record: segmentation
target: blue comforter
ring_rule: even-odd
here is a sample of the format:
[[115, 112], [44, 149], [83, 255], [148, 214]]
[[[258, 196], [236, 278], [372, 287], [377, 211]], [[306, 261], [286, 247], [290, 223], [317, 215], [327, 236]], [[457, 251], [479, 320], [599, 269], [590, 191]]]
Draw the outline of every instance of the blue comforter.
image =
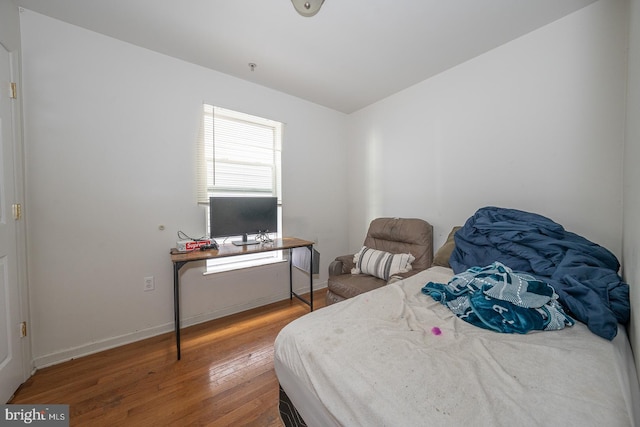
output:
[[617, 335], [617, 323], [628, 323], [630, 314], [629, 289], [617, 273], [620, 266], [616, 257], [608, 250], [576, 234], [567, 231], [559, 224], [541, 215], [512, 209], [486, 207], [477, 211], [454, 236], [455, 248], [450, 258], [450, 264], [456, 274], [475, 266], [486, 266], [498, 261], [516, 271], [529, 273], [553, 286], [561, 303], [574, 318], [586, 324], [591, 331], [604, 338], [611, 340]]

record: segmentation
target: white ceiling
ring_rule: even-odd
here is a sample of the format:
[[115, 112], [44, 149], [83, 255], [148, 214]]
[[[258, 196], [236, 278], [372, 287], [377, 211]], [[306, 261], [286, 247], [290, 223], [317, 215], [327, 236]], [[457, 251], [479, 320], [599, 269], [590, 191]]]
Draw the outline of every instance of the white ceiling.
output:
[[[298, 15], [289, 0], [13, 0], [20, 6], [115, 38], [296, 96], [345, 113], [353, 112], [586, 6], [596, 0], [326, 0], [318, 14], [309, 18]], [[256, 63], [257, 67], [252, 73], [249, 64]]]

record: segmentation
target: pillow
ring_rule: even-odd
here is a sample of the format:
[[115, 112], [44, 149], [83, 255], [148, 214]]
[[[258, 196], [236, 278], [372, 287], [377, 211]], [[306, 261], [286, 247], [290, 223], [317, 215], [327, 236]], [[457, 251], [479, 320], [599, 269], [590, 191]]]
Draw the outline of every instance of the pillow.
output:
[[452, 253], [455, 248], [454, 234], [462, 227], [456, 225], [451, 231], [448, 236], [446, 241], [440, 249], [436, 253], [433, 261], [431, 266], [441, 266], [445, 267], [450, 268], [449, 260]]
[[387, 281], [394, 274], [407, 272], [412, 269], [411, 263], [415, 260], [414, 256], [408, 253], [402, 254], [392, 254], [388, 252], [373, 249], [363, 246], [361, 250], [354, 255], [354, 262], [355, 266], [351, 271], [352, 274], [368, 274]]

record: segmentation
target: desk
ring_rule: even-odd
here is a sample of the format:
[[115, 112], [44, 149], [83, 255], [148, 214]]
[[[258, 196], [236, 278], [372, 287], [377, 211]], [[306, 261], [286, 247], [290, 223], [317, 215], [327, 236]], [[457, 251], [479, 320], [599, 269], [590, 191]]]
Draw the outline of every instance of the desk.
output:
[[[263, 252], [282, 250], [289, 250], [289, 268], [290, 290], [290, 299], [295, 297], [310, 306], [310, 311], [313, 311], [313, 242], [291, 237], [287, 238], [275, 239], [273, 242], [242, 246], [238, 246], [231, 244], [220, 245], [218, 249], [205, 251], [197, 250], [189, 252], [180, 252], [175, 248], [171, 249], [170, 253], [173, 264], [174, 280], [174, 312], [177, 358], [179, 361], [181, 357], [180, 346], [180, 293], [179, 272], [182, 267], [189, 262]], [[293, 249], [305, 247], [310, 250], [309, 275], [309, 281], [310, 295], [309, 300], [304, 299], [293, 291], [292, 254]]]

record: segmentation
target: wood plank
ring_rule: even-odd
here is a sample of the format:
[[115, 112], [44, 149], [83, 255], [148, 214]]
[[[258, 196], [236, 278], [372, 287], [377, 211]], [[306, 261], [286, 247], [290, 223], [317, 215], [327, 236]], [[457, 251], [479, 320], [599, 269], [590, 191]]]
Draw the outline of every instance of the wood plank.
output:
[[[232, 425], [281, 426], [278, 410], [278, 384], [273, 365], [273, 343], [278, 333], [286, 324], [308, 313], [308, 307], [294, 298], [182, 329], [182, 361], [175, 360], [175, 338], [172, 332], [39, 370], [21, 386], [10, 403], [21, 404], [50, 404], [57, 403], [70, 405], [70, 425], [112, 426], [195, 425], [225, 426]], [[326, 288], [314, 292], [314, 309], [324, 307]]]

